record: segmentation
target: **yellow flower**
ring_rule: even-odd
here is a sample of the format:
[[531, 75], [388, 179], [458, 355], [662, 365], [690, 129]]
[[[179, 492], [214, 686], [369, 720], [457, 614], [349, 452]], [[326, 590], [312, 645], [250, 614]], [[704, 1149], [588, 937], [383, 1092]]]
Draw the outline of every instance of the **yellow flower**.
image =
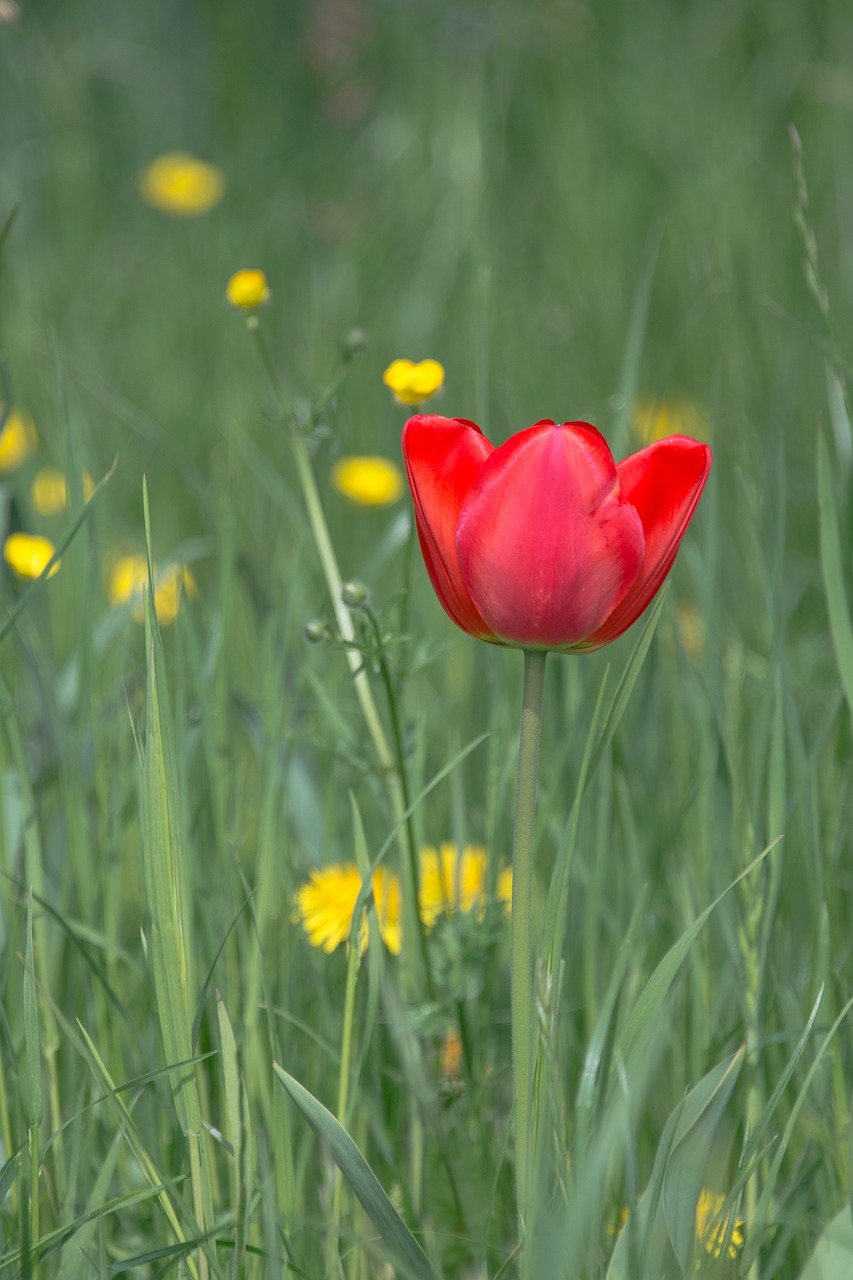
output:
[[438, 361], [430, 359], [415, 363], [407, 359], [395, 359], [383, 373], [383, 381], [390, 389], [399, 403], [412, 406], [416, 406], [431, 398], [443, 386], [446, 371]]
[[[38, 443], [38, 438], [34, 422], [29, 414], [21, 410], [10, 410], [0, 435], [0, 472], [10, 472], [21, 466], [36, 450]], [[2, 414], [2, 405], [0, 405], [0, 414]]]
[[402, 474], [399, 468], [388, 459], [376, 456], [341, 457], [335, 464], [332, 471], [332, 483], [339, 492], [357, 504], [365, 506], [385, 506], [396, 502], [402, 495], [404, 486]]
[[643, 444], [648, 445], [674, 434], [682, 434], [707, 443], [711, 435], [710, 419], [705, 409], [695, 402], [685, 397], [674, 396], [666, 398], [641, 397], [633, 404], [631, 415], [631, 424], [636, 435]]
[[225, 188], [224, 174], [218, 168], [200, 160], [187, 153], [176, 151], [159, 156], [139, 176], [139, 191], [146, 202], [159, 211], [178, 217], [192, 217], [202, 215], [216, 206], [222, 199]]
[[696, 1210], [696, 1237], [707, 1253], [716, 1259], [720, 1258], [724, 1249], [731, 1260], [735, 1260], [744, 1243], [743, 1220], [737, 1218], [732, 1225], [729, 1218], [720, 1216], [726, 1197], [704, 1189], [700, 1195]]
[[[51, 516], [66, 510], [68, 503], [67, 483], [63, 473], [58, 468], [46, 467], [39, 470], [34, 478], [30, 492], [31, 502], [36, 512], [43, 516]], [[88, 500], [94, 490], [94, 482], [88, 472], [84, 472], [82, 478], [82, 490], [84, 499]]]
[[[362, 884], [361, 876], [355, 864], [336, 864], [310, 872], [309, 879], [296, 890], [292, 919], [301, 922], [311, 944], [329, 954], [348, 938], [352, 927], [353, 914]], [[396, 876], [381, 867], [373, 874], [372, 887], [380, 934], [388, 950], [396, 956], [400, 953], [402, 941], [402, 910], [400, 884]], [[360, 928], [360, 946], [362, 953], [369, 942], [366, 916]]]
[[[7, 537], [4, 544], [4, 557], [8, 565], [22, 578], [34, 579], [39, 578], [55, 552], [55, 545], [48, 539], [38, 535], [32, 535], [22, 532], [16, 532]], [[61, 561], [57, 560], [51, 568], [47, 576], [52, 577], [59, 569]]]
[[227, 282], [226, 297], [231, 306], [244, 311], [252, 310], [265, 304], [272, 295], [264, 272], [256, 269], [242, 269], [233, 274]]
[[[108, 601], [114, 608], [132, 604], [134, 620], [141, 624], [144, 620], [144, 601], [143, 594], [148, 581], [147, 559], [143, 555], [133, 554], [120, 557], [112, 567], [108, 585]], [[155, 581], [154, 599], [158, 621], [161, 626], [169, 625], [177, 619], [184, 591], [190, 597], [198, 596], [198, 588], [194, 577], [187, 566], [172, 561], [161, 569], [154, 565]]]
[[[475, 908], [482, 917], [486, 904], [487, 854], [481, 846], [465, 846], [460, 860], [457, 845], [445, 841], [438, 850], [428, 845], [422, 848], [420, 854], [420, 884], [419, 907], [422, 921], [427, 928], [432, 928], [442, 914], [453, 915], [457, 909], [465, 913]], [[510, 907], [512, 888], [512, 870], [505, 867], [497, 876], [497, 900]]]

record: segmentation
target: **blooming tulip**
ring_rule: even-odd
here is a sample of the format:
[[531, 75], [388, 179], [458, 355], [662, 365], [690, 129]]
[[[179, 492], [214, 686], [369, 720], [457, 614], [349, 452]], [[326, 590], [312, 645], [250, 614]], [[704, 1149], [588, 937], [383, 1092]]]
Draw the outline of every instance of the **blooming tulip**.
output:
[[474, 423], [432, 415], [415, 415], [403, 431], [403, 452], [424, 560], [437, 597], [453, 621], [471, 635], [493, 643], [536, 650], [592, 651], [615, 639], [637, 619], [662, 586], [701, 495], [711, 464], [711, 448], [682, 434], [663, 439], [616, 464], [604, 438], [591, 424], [541, 421], [495, 448]]

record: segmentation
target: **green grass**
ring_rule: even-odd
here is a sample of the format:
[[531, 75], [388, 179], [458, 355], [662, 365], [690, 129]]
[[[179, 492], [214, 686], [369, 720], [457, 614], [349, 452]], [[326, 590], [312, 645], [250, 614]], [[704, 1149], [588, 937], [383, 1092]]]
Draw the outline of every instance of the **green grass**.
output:
[[[548, 659], [536, 840], [534, 928], [542, 946], [535, 1101], [537, 1202], [533, 1276], [647, 1280], [693, 1273], [696, 1194], [710, 1187], [746, 1225], [735, 1259], [701, 1254], [701, 1275], [842, 1280], [850, 1274], [851, 918], [851, 452], [844, 392], [853, 344], [852, 27], [844, 0], [693, 3], [315, 0], [298, 5], [34, 3], [0, 30], [0, 227], [17, 210], [0, 249], [0, 354], [5, 396], [34, 415], [39, 454], [0, 480], [0, 524], [61, 538], [76, 516], [36, 517], [28, 489], [38, 465], [109, 478], [62, 557], [60, 573], [31, 592], [0, 648], [0, 1276], [381, 1276], [387, 1258], [399, 1272], [470, 1278], [516, 1274], [508, 927], [498, 912], [446, 921], [425, 939], [430, 980], [411, 928], [395, 958], [372, 937], [362, 965], [313, 949], [291, 916], [294, 891], [316, 865], [379, 858], [405, 876], [409, 848], [397, 775], [383, 770], [363, 712], [371, 698], [392, 753], [394, 734], [379, 664], [368, 662], [360, 694], [340, 645], [306, 643], [305, 623], [336, 620], [299, 480], [291, 424], [309, 424], [308, 452], [342, 576], [365, 580], [396, 672], [414, 843], [485, 843], [494, 874], [510, 853], [522, 658], [457, 633], [436, 602], [416, 552], [406, 636], [398, 637], [407, 500], [383, 512], [349, 506], [328, 481], [336, 456], [376, 452], [398, 460], [404, 414], [380, 380], [394, 356], [441, 359], [448, 377], [435, 411], [475, 419], [496, 442], [542, 417], [596, 422], [620, 456], [634, 449], [629, 410], [636, 394], [689, 397], [710, 418], [715, 466], [640, 663], [641, 625], [600, 654]], [[118, 549], [146, 553], [142, 477], [147, 485], [152, 559], [189, 561], [200, 590], [163, 633], [107, 603], [106, 565]], [[136, 176], [154, 156], [181, 147], [219, 165], [229, 183], [222, 205], [196, 220], [172, 220], [139, 199]], [[223, 300], [227, 277], [242, 266], [263, 267], [274, 295], [261, 321], [282, 404], [243, 322]], [[328, 400], [344, 335], [356, 324], [370, 335]], [[458, 1077], [443, 1080], [438, 1059], [448, 1029], [464, 1039]], [[23, 585], [4, 574], [0, 628], [22, 601]], [[336, 1116], [369, 1163], [379, 1194], [334, 1126]], [[807, 205], [788, 130], [800, 133]], [[702, 625], [696, 644], [680, 621], [689, 605]], [[617, 1246], [615, 1228], [624, 1205], [634, 1210]]]

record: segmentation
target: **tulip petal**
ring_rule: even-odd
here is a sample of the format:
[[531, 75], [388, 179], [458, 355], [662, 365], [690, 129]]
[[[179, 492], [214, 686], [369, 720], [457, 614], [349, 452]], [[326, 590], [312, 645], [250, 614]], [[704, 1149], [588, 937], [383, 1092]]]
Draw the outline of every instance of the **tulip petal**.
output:
[[559, 650], [579, 647], [611, 615], [631, 588], [643, 560], [644, 542], [641, 518], [620, 491], [619, 476], [609, 448], [598, 431], [587, 424], [542, 422], [512, 437], [483, 463], [474, 488], [461, 508], [456, 536], [460, 571], [474, 606], [496, 637], [508, 644]]
[[617, 468], [622, 494], [635, 508], [642, 522], [645, 538], [645, 553], [640, 571], [630, 590], [615, 609], [589, 638], [586, 648], [597, 648], [615, 639], [633, 623], [646, 608], [660, 588], [673, 563], [682, 539], [699, 501], [710, 470], [712, 455], [709, 447], [686, 436], [676, 435], [657, 442], [622, 461]]
[[456, 529], [462, 505], [475, 484], [484, 461], [494, 448], [475, 424], [461, 419], [451, 419], [433, 415], [414, 415], [404, 427], [402, 439], [403, 456], [414, 503], [417, 531], [427, 571], [440, 602], [453, 621], [470, 635], [489, 640], [495, 638], [473, 603], [459, 569], [456, 542]]

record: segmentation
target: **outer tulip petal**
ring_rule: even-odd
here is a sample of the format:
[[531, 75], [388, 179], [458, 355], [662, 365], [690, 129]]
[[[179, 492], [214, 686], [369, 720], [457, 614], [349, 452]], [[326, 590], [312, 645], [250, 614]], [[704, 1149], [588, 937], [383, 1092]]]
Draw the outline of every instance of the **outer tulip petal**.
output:
[[472, 603], [496, 638], [512, 645], [560, 650], [578, 647], [616, 610], [634, 583], [643, 560], [645, 546], [641, 516], [620, 491], [620, 478], [608, 446], [598, 431], [585, 423], [561, 424], [543, 422], [510, 438], [481, 465], [475, 486], [461, 505], [456, 536], [459, 569]]
[[646, 608], [660, 588], [673, 563], [684, 534], [701, 496], [711, 465], [712, 455], [709, 447], [685, 436], [675, 435], [660, 441], [622, 461], [617, 467], [622, 493], [636, 509], [642, 522], [645, 538], [645, 553], [640, 571], [630, 590], [615, 609], [590, 636], [584, 648], [597, 648], [615, 639], [633, 623]]
[[488, 640], [496, 638], [472, 601], [459, 569], [456, 542], [456, 530], [462, 506], [476, 482], [483, 463], [495, 449], [475, 424], [461, 419], [451, 419], [433, 415], [416, 415], [407, 422], [402, 435], [403, 456], [413, 499], [419, 541], [430, 580], [442, 606], [456, 624], [471, 635]]

